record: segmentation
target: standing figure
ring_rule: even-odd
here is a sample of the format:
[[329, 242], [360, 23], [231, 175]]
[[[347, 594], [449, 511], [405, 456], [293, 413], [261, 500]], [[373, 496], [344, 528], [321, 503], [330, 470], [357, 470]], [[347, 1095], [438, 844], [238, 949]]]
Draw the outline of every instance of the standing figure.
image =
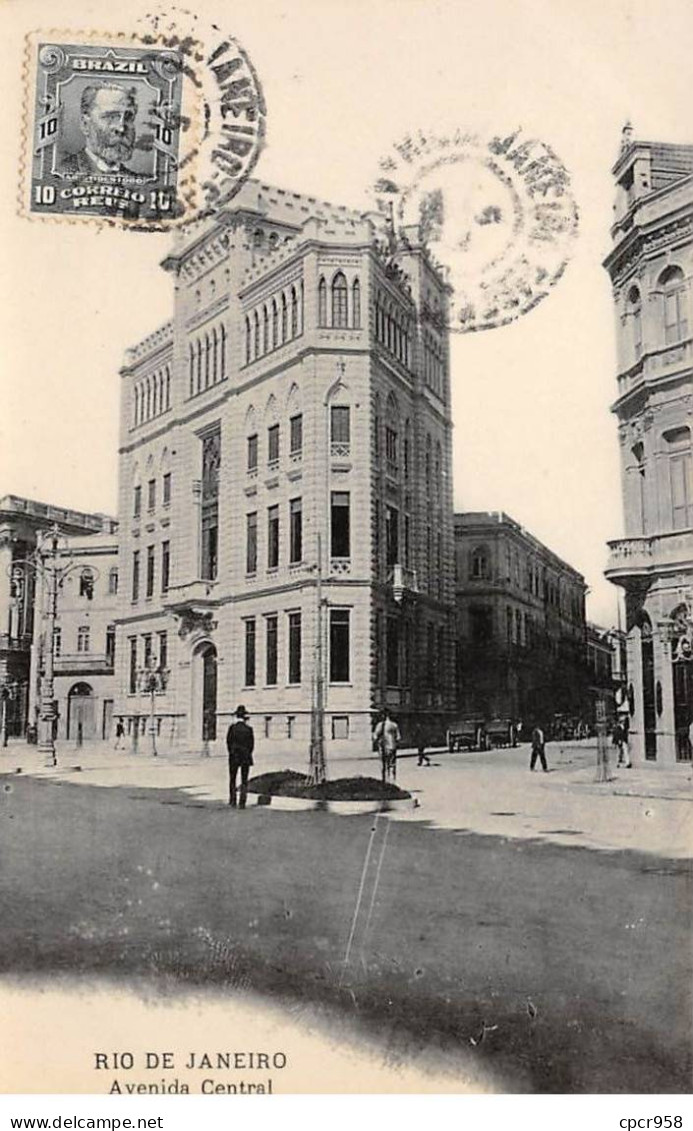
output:
[[538, 725], [533, 728], [531, 738], [531, 749], [530, 770], [533, 771], [538, 758], [541, 762], [543, 772], [548, 772], [548, 769], [545, 756], [545, 739], [543, 730]]
[[115, 739], [114, 750], [120, 749], [121, 743], [124, 737], [125, 732], [124, 727], [123, 719], [119, 718], [116, 724], [115, 731]]
[[398, 723], [391, 716], [389, 710], [385, 709], [383, 717], [376, 727], [374, 734], [374, 739], [377, 743], [381, 759], [382, 779], [384, 784], [389, 777], [394, 782], [396, 778], [396, 766], [397, 752], [401, 739]]
[[239, 769], [241, 775], [240, 792], [238, 802], [240, 808], [246, 808], [248, 776], [250, 768], [253, 764], [254, 734], [253, 729], [247, 724], [248, 714], [244, 705], [239, 705], [236, 710], [235, 715], [238, 721], [230, 725], [227, 732], [226, 741], [228, 753], [229, 775], [229, 805], [236, 808], [236, 780]]

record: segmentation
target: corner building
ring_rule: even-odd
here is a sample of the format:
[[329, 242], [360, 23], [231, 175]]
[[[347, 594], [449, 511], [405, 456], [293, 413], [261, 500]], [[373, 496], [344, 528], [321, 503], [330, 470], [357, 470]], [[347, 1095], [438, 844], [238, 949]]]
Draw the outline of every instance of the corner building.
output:
[[633, 760], [663, 765], [691, 762], [690, 726], [693, 719], [693, 489], [691, 438], [693, 407], [693, 361], [691, 279], [693, 268], [693, 146], [634, 140], [631, 127], [625, 127], [620, 155], [613, 172], [618, 192], [612, 234], [614, 245], [604, 264], [611, 278], [616, 314], [619, 393], [613, 407], [619, 430], [625, 537], [611, 542], [607, 577], [626, 591], [628, 699]]
[[249, 181], [230, 204], [178, 237], [163, 266], [175, 279], [174, 319], [128, 352], [122, 372], [119, 498], [121, 520], [117, 679], [122, 694], [114, 709], [134, 729], [144, 712], [138, 673], [151, 663], [169, 671], [167, 688], [157, 695], [157, 727], [162, 739], [192, 749], [223, 740], [235, 706], [242, 701], [251, 714], [257, 741], [307, 754], [318, 654], [323, 656], [327, 756], [369, 751], [373, 709], [390, 704], [407, 736], [413, 716], [425, 714], [430, 733], [441, 733], [454, 702], [454, 584], [450, 398], [447, 327], [448, 285], [413, 228], [389, 239], [381, 215], [359, 213]]

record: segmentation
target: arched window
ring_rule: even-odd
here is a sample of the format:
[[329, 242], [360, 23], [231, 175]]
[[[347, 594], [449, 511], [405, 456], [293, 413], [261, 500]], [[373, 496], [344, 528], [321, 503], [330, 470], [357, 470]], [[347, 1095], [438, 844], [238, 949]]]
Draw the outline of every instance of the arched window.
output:
[[147, 420], [149, 420], [151, 416], [151, 381], [150, 377], [147, 377], [146, 382], [146, 410], [145, 415]]
[[133, 426], [136, 427], [139, 423], [139, 418], [140, 396], [139, 385], [134, 385], [134, 405]]
[[321, 277], [318, 288], [318, 324], [321, 328], [327, 326], [327, 288], [325, 279]]
[[290, 294], [291, 308], [291, 337], [293, 338], [297, 336], [298, 332], [298, 302], [295, 287], [292, 285]]
[[218, 339], [216, 327], [214, 327], [212, 333], [212, 383], [216, 385], [218, 378]]
[[279, 344], [279, 321], [277, 304], [275, 298], [272, 301], [272, 348], [276, 348]]
[[254, 316], [254, 357], [258, 358], [260, 354], [260, 329], [259, 316], [257, 311], [255, 311]]
[[225, 325], [222, 323], [220, 330], [220, 349], [221, 353], [220, 360], [220, 379], [225, 381], [226, 375], [226, 334]]
[[380, 302], [379, 294], [376, 294], [375, 301], [375, 330], [376, 340], [382, 341], [383, 337], [382, 332], [382, 308]]
[[164, 387], [165, 383], [165, 373], [162, 369], [159, 374], [159, 413], [162, 413], [165, 409], [165, 403], [164, 399], [165, 391]]
[[210, 379], [210, 363], [211, 347], [209, 335], [206, 332], [205, 337], [205, 358], [204, 381], [205, 388], [209, 387]]
[[167, 411], [170, 407], [171, 401], [171, 371], [169, 366], [167, 364], [165, 372], [165, 408]]
[[344, 328], [348, 326], [348, 308], [347, 285], [346, 278], [342, 272], [338, 272], [334, 277], [332, 284], [332, 328]]
[[664, 315], [664, 328], [665, 344], [671, 344], [682, 340], [688, 336], [688, 322], [687, 318], [685, 280], [681, 268], [673, 266], [666, 269], [660, 277], [659, 282], [663, 293]]
[[189, 396], [193, 396], [194, 392], [194, 351], [192, 343], [189, 343]]
[[638, 288], [634, 286], [630, 289], [627, 299], [627, 311], [631, 321], [631, 337], [634, 359], [638, 361], [642, 352], [642, 320], [641, 297]]
[[281, 301], [281, 339], [282, 343], [287, 342], [287, 302], [286, 295], [282, 292]]
[[359, 329], [361, 325], [361, 311], [360, 284], [358, 278], [352, 283], [352, 324], [354, 329]]
[[304, 326], [304, 284], [301, 280], [299, 291], [299, 333], [303, 334]]
[[196, 348], [196, 360], [197, 364], [196, 383], [196, 391], [200, 392], [202, 385], [202, 348], [201, 339], [198, 338]]
[[267, 353], [269, 350], [269, 316], [266, 304], [263, 308], [263, 353]]
[[249, 317], [246, 317], [245, 321], [246, 333], [246, 348], [245, 352], [246, 358], [246, 364], [250, 363], [252, 354], [252, 343], [251, 326]]

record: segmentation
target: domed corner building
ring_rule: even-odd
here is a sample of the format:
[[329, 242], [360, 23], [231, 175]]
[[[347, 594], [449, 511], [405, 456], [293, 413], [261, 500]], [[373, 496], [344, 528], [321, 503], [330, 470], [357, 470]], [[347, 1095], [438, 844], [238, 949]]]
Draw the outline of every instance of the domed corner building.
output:
[[613, 170], [617, 193], [612, 234], [614, 245], [604, 264], [611, 278], [616, 315], [619, 395], [611, 408], [618, 420], [625, 527], [625, 537], [609, 543], [610, 555], [606, 576], [625, 591], [628, 662], [628, 694], [632, 756], [635, 762], [667, 767], [692, 762], [691, 725], [693, 718], [693, 488], [691, 441], [693, 402], [693, 308], [691, 290], [693, 267], [693, 146], [636, 140], [630, 126], [624, 127], [621, 150]]

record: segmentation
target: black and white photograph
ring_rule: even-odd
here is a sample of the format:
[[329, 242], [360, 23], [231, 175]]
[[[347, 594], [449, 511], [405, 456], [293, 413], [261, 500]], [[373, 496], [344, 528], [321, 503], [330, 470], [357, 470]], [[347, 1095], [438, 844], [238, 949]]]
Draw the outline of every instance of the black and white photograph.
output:
[[197, 7], [7, 0], [3, 7], [0, 228], [2, 234], [3, 410], [0, 419], [0, 999], [6, 1040], [0, 1056], [0, 1094], [120, 1097], [329, 1095], [660, 1096], [661, 1126], [679, 1128], [691, 1085], [693, 770], [693, 127], [690, 110], [691, 9], [681, 0], [442, 0], [265, 0], [243, 7], [202, 0]]

